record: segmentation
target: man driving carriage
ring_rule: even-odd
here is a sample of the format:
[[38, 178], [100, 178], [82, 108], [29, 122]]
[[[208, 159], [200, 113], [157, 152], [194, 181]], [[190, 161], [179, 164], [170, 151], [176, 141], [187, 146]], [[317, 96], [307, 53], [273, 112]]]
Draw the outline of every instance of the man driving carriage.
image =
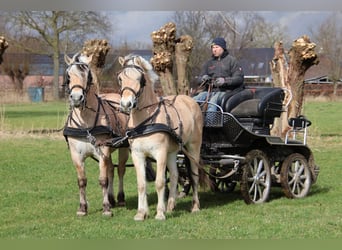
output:
[[[230, 55], [226, 47], [226, 42], [223, 37], [218, 37], [212, 40], [211, 47], [212, 56], [203, 66], [202, 71], [200, 75], [198, 84], [202, 87], [202, 85], [205, 85], [205, 90], [193, 97], [197, 101], [203, 101], [203, 102], [207, 100], [212, 103], [219, 104], [219, 102], [222, 98], [227, 92], [231, 92], [233, 96], [233, 94], [244, 88], [244, 76], [243, 71], [234, 57]], [[217, 111], [217, 106], [209, 104], [207, 111], [212, 112]]]

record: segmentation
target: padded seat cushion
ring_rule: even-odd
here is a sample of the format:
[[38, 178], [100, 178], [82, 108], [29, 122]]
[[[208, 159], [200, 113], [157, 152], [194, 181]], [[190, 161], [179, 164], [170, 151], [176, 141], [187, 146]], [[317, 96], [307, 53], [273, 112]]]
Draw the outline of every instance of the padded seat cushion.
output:
[[256, 117], [261, 116], [259, 108], [260, 99], [250, 99], [252, 100], [247, 100], [243, 102], [239, 105], [233, 109], [231, 111], [232, 114], [237, 117]]

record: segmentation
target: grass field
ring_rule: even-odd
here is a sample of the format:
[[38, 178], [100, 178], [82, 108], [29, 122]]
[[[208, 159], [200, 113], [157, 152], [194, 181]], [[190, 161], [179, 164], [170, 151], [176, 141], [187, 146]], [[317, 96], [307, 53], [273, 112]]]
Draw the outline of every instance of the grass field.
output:
[[78, 192], [76, 172], [72, 166], [67, 146], [61, 132], [43, 134], [27, 133], [27, 131], [46, 129], [59, 129], [63, 126], [68, 107], [65, 103], [18, 104], [0, 106], [0, 178], [0, 239], [338, 239], [342, 237], [341, 195], [342, 191], [342, 160], [340, 156], [342, 143], [342, 102], [318, 102], [312, 101], [305, 104], [305, 114], [313, 123], [310, 128], [309, 145], [321, 170], [318, 180], [312, 187], [309, 196], [303, 199], [292, 200], [285, 198], [280, 188], [272, 188], [270, 202], [259, 205], [246, 205], [241, 198], [238, 188], [231, 194], [217, 194], [205, 189], [200, 192], [201, 212], [194, 214], [190, 214], [191, 196], [178, 200], [176, 210], [171, 214], [167, 214], [167, 220], [161, 222], [154, 219], [156, 199], [153, 183], [149, 183], [148, 190], [149, 196], [150, 218], [143, 222], [134, 222], [133, 217], [137, 208], [137, 195], [134, 168], [127, 168], [125, 179], [125, 186], [127, 206], [123, 208], [113, 208], [113, 218], [103, 217], [101, 209], [102, 196], [98, 181], [98, 171], [96, 163], [92, 159], [87, 160], [89, 215], [82, 218], [75, 216], [78, 205]]

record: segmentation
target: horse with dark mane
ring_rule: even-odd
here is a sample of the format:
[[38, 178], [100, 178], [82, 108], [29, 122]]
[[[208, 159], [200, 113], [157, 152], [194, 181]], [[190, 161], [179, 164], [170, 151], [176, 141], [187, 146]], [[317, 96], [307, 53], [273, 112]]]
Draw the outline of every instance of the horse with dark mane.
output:
[[[119, 61], [123, 68], [118, 75], [119, 83], [121, 87], [121, 99], [120, 104], [122, 109], [130, 114], [126, 135], [130, 144], [132, 159], [136, 170], [138, 190], [138, 211], [134, 218], [136, 220], [143, 220], [147, 217], [149, 212], [147, 200], [145, 173], [145, 164], [146, 158], [153, 158], [156, 162], [156, 178], [155, 183], [158, 199], [156, 219], [161, 220], [165, 219], [165, 210], [171, 211], [175, 208], [177, 192], [178, 172], [176, 161], [179, 151], [183, 151], [191, 163], [191, 176], [193, 192], [192, 205], [192, 213], [200, 210], [200, 204], [198, 194], [199, 175], [205, 173], [199, 170], [200, 148], [201, 148], [203, 119], [201, 110], [199, 106], [191, 97], [184, 95], [178, 95], [162, 97], [158, 97], [154, 91], [153, 85], [158, 79], [158, 77], [152, 68], [151, 64], [142, 57], [131, 54], [125, 57], [120, 57]], [[165, 185], [165, 175], [166, 167], [168, 168], [170, 176], [170, 189], [166, 210], [164, 201]]]
[[[89, 64], [93, 58], [77, 54], [70, 58], [66, 55], [65, 60], [68, 66], [66, 70], [66, 79], [65, 86], [69, 94], [70, 110], [63, 133], [68, 143], [72, 161], [76, 169], [77, 173], [80, 201], [80, 205], [76, 215], [82, 216], [87, 214], [88, 210], [88, 205], [86, 197], [86, 193], [87, 179], [85, 169], [85, 162], [86, 158], [91, 157], [97, 160], [99, 164], [99, 183], [102, 189], [103, 197], [103, 214], [111, 216], [112, 214], [111, 208], [115, 205], [115, 200], [113, 192], [114, 167], [111, 154], [116, 148], [99, 142], [111, 140], [119, 140], [124, 133], [127, 125], [128, 116], [119, 111], [119, 107], [120, 95], [115, 93], [101, 96], [96, 95], [96, 88], [93, 83], [92, 78], [92, 73]], [[123, 185], [123, 177], [125, 173], [125, 165], [129, 156], [129, 152], [128, 143], [124, 144], [118, 146], [118, 174], [119, 178], [118, 205], [125, 205], [125, 201]]]

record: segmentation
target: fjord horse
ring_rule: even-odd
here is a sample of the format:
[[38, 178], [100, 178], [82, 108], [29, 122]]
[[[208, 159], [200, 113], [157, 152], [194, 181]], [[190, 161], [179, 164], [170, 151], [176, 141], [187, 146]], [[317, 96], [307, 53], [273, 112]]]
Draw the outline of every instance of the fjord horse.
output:
[[164, 200], [165, 186], [165, 173], [167, 165], [170, 175], [170, 187], [169, 196], [167, 204], [167, 211], [170, 212], [175, 208], [177, 192], [178, 171], [176, 162], [177, 158], [177, 154], [180, 150], [185, 151], [191, 163], [191, 170], [193, 194], [192, 203], [192, 212], [199, 211], [200, 205], [198, 194], [200, 149], [202, 140], [202, 132], [203, 120], [201, 110], [199, 106], [191, 97], [184, 95], [167, 96], [160, 98], [154, 92], [153, 85], [158, 79], [158, 77], [152, 68], [151, 64], [142, 57], [131, 54], [125, 57], [120, 57], [119, 61], [123, 68], [118, 74], [118, 79], [121, 90], [121, 98], [120, 105], [123, 110], [130, 113], [127, 135], [131, 150], [132, 159], [136, 170], [138, 190], [138, 210], [134, 219], [140, 221], [145, 219], [149, 213], [146, 190], [145, 169], [144, 165], [147, 157], [155, 159], [156, 163], [156, 175], [155, 186], [158, 199], [156, 219], [161, 220], [165, 220], [165, 204]]
[[[76, 214], [82, 216], [86, 215], [88, 211], [88, 206], [86, 196], [87, 179], [85, 169], [85, 162], [86, 158], [91, 157], [99, 162], [99, 183], [102, 189], [103, 197], [103, 215], [113, 216], [111, 209], [115, 204], [115, 200], [113, 192], [114, 167], [111, 155], [116, 148], [104, 145], [99, 145], [99, 142], [112, 139], [116, 137], [120, 138], [127, 126], [128, 116], [119, 111], [120, 94], [107, 94], [101, 97], [96, 94], [96, 88], [93, 84], [92, 79], [92, 74], [89, 65], [92, 57], [81, 56], [77, 54], [70, 58], [66, 55], [64, 60], [67, 64], [65, 86], [69, 95], [70, 111], [63, 133], [68, 143], [72, 160], [77, 172], [79, 190], [80, 206]], [[125, 147], [118, 147], [118, 166], [119, 188], [117, 197], [119, 206], [125, 206], [125, 201], [123, 183], [123, 177], [125, 173], [125, 165], [129, 156], [128, 142]]]

